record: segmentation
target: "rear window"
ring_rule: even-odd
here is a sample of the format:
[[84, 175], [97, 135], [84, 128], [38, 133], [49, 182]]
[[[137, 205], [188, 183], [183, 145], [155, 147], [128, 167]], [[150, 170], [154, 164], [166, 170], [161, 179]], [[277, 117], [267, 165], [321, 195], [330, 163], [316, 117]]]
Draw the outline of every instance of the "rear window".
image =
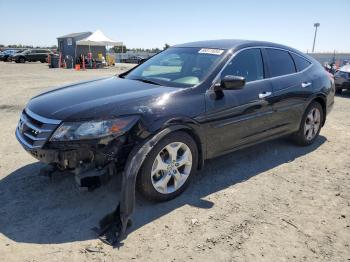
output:
[[247, 82], [253, 81], [260, 80], [264, 78], [264, 70], [262, 58], [260, 49], [247, 49], [249, 50], [244, 50], [237, 54], [233, 59], [222, 72], [222, 76], [228, 75], [241, 76], [245, 78]]
[[292, 56], [296, 66], [297, 70], [297, 71], [301, 71], [308, 67], [311, 63], [309, 61], [298, 55], [291, 53]]
[[271, 77], [281, 76], [284, 75], [291, 74], [296, 72], [296, 69], [294, 63], [290, 54], [286, 51], [274, 49], [266, 49], [269, 59], [269, 65], [270, 73]]

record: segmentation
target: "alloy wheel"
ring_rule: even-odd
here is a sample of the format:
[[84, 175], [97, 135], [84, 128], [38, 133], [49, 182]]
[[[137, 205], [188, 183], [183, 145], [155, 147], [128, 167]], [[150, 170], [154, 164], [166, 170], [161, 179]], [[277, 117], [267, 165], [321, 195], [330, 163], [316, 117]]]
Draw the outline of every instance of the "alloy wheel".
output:
[[310, 141], [311, 140], [316, 136], [319, 130], [321, 121], [321, 114], [318, 108], [314, 107], [313, 107], [308, 114], [305, 121], [304, 130], [304, 135], [306, 139]]
[[151, 171], [151, 179], [153, 187], [160, 193], [164, 194], [168, 194], [172, 193], [176, 191], [184, 185], [189, 176], [191, 172], [192, 166], [192, 153], [189, 147], [185, 143], [179, 142], [172, 142], [163, 148], [157, 155], [153, 163]]

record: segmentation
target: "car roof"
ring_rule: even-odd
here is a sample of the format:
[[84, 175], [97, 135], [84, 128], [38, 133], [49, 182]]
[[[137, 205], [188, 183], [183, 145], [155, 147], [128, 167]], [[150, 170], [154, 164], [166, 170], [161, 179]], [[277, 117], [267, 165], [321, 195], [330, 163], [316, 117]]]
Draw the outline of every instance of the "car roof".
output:
[[270, 42], [262, 41], [249, 40], [233, 39], [222, 39], [220, 40], [211, 40], [192, 42], [176, 45], [172, 46], [175, 47], [190, 47], [205, 48], [226, 49], [239, 49], [247, 47], [260, 46], [272, 47], [281, 48], [294, 51], [300, 52], [294, 49], [283, 45]]

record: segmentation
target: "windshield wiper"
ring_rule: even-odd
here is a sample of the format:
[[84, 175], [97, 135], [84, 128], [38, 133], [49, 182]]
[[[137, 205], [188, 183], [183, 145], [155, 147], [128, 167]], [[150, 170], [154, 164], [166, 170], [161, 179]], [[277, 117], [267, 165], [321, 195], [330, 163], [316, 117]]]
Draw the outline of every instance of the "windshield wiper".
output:
[[148, 79], [142, 78], [132, 78], [131, 80], [141, 81], [141, 82], [157, 85], [162, 85], [159, 83]]

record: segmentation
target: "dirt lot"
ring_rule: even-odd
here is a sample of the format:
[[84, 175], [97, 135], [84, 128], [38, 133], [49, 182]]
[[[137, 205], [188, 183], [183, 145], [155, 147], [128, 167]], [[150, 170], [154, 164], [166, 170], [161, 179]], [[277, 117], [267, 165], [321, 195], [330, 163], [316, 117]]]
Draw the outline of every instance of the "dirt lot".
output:
[[100, 218], [115, 207], [120, 186], [118, 176], [109, 184], [91, 193], [82, 193], [77, 190], [72, 177], [57, 178], [52, 181], [37, 175], [41, 165], [22, 149], [15, 138], [14, 133], [20, 112], [29, 98], [48, 87], [113, 74], [128, 67], [123, 66], [113, 69], [81, 72], [59, 69], [49, 69], [43, 64], [0, 64], [0, 122], [1, 126], [0, 153], [0, 261], [173, 261], [350, 261], [350, 92], [336, 98], [335, 105], [319, 138], [313, 146], [305, 148], [295, 146], [286, 139], [266, 143], [207, 162], [204, 170], [198, 174], [196, 180], [182, 196], [168, 203], [152, 204], [138, 197], [134, 225], [129, 236], [118, 249], [100, 243], [91, 229], [96, 226]]

